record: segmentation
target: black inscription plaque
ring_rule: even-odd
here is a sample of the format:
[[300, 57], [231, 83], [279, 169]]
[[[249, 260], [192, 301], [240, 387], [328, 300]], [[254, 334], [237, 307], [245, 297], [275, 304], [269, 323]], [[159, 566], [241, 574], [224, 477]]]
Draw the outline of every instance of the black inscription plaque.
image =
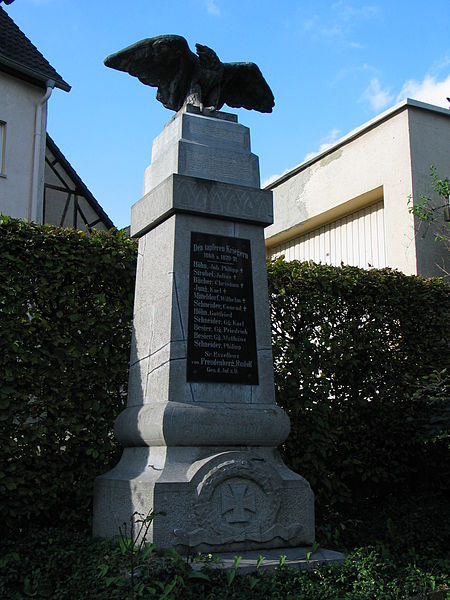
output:
[[223, 382], [253, 385], [258, 384], [258, 376], [250, 245], [250, 240], [196, 232], [191, 232], [190, 268], [189, 315], [187, 354], [187, 381], [200, 382]]

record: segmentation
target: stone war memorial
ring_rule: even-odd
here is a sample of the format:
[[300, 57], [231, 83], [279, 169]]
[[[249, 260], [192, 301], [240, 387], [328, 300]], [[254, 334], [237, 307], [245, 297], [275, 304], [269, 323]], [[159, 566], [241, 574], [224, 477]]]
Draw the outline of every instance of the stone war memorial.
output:
[[276, 448], [287, 438], [290, 428], [288, 416], [275, 404], [264, 238], [263, 228], [272, 222], [272, 192], [260, 189], [258, 157], [251, 152], [249, 129], [238, 123], [236, 115], [217, 110], [224, 104], [271, 112], [274, 98], [258, 67], [252, 63], [222, 63], [211, 49], [197, 44], [197, 57], [180, 36], [161, 36], [140, 42], [107, 58], [105, 64], [136, 76], [146, 84], [158, 87], [157, 99], [176, 112], [153, 143], [151, 165], [145, 170], [143, 197], [132, 207], [131, 234], [139, 239], [139, 246], [127, 408], [116, 418], [115, 435], [125, 449], [117, 467], [95, 479], [93, 534], [112, 538], [133, 513], [165, 512], [165, 516], [156, 516], [148, 532], [148, 540], [161, 549], [174, 548], [182, 554], [280, 549], [310, 546], [314, 541], [314, 497], [308, 481], [284, 465]]

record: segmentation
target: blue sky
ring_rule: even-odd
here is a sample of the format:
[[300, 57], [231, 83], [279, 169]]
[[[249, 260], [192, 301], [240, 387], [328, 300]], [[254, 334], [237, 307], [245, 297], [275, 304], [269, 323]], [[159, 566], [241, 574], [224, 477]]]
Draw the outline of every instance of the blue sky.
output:
[[185, 36], [193, 50], [196, 42], [212, 46], [223, 62], [252, 61], [257, 63], [274, 92], [276, 105], [272, 114], [223, 108], [238, 113], [240, 122], [251, 129], [252, 151], [259, 155], [262, 183], [282, 173], [406, 97], [448, 107], [446, 96], [450, 96], [450, 0], [379, 0], [358, 2], [354, 0], [277, 0], [134, 0], [130, 2], [115, 0], [16, 0], [4, 9], [72, 87], [70, 94], [55, 89], [49, 102], [48, 131], [118, 228], [130, 224], [130, 206], [141, 197], [144, 168], [150, 163], [152, 141], [173, 114], [154, 99], [156, 89], [142, 85], [137, 79], [102, 66], [107, 55], [141, 39], [165, 33], [175, 33]]

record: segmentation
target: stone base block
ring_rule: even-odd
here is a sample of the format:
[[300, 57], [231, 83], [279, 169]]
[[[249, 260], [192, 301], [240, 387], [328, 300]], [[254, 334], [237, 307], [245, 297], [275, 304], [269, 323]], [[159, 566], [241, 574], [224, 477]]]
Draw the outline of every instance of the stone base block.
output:
[[183, 554], [202, 552], [209, 553], [305, 546], [314, 542], [314, 502], [313, 493], [307, 481], [287, 468], [274, 448], [251, 447], [243, 448], [142, 447], [125, 449], [121, 460], [116, 468], [95, 480], [93, 535], [103, 537], [117, 536], [121, 523], [128, 522], [132, 513], [165, 512], [165, 516], [157, 515], [147, 535], [147, 541], [152, 542], [160, 549], [173, 548]]
[[[311, 547], [299, 547], [295, 548], [287, 547], [282, 548], [275, 548], [261, 552], [255, 551], [245, 551], [239, 554], [240, 559], [241, 559], [237, 568], [239, 574], [245, 574], [257, 571], [259, 569], [263, 569], [267, 571], [275, 571], [282, 564], [286, 567], [303, 570], [316, 568], [322, 565], [338, 564], [345, 560], [345, 554], [336, 551], [320, 548], [313, 553]], [[201, 570], [207, 566], [213, 569], [235, 569], [235, 552], [230, 553], [223, 553], [206, 560], [200, 560], [193, 563], [192, 568], [197, 571]], [[258, 566], [260, 556], [265, 557], [261, 564]]]

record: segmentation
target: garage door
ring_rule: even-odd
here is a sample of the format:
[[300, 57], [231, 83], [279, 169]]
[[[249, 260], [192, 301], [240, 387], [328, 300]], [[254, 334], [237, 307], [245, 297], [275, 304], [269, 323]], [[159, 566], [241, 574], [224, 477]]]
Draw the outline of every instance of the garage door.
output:
[[342, 263], [365, 268], [375, 267], [382, 268], [386, 266], [384, 235], [384, 215], [383, 200], [377, 203], [355, 212], [347, 216], [274, 247], [269, 249], [269, 256], [273, 259], [283, 254], [287, 260], [314, 261], [338, 266]]

